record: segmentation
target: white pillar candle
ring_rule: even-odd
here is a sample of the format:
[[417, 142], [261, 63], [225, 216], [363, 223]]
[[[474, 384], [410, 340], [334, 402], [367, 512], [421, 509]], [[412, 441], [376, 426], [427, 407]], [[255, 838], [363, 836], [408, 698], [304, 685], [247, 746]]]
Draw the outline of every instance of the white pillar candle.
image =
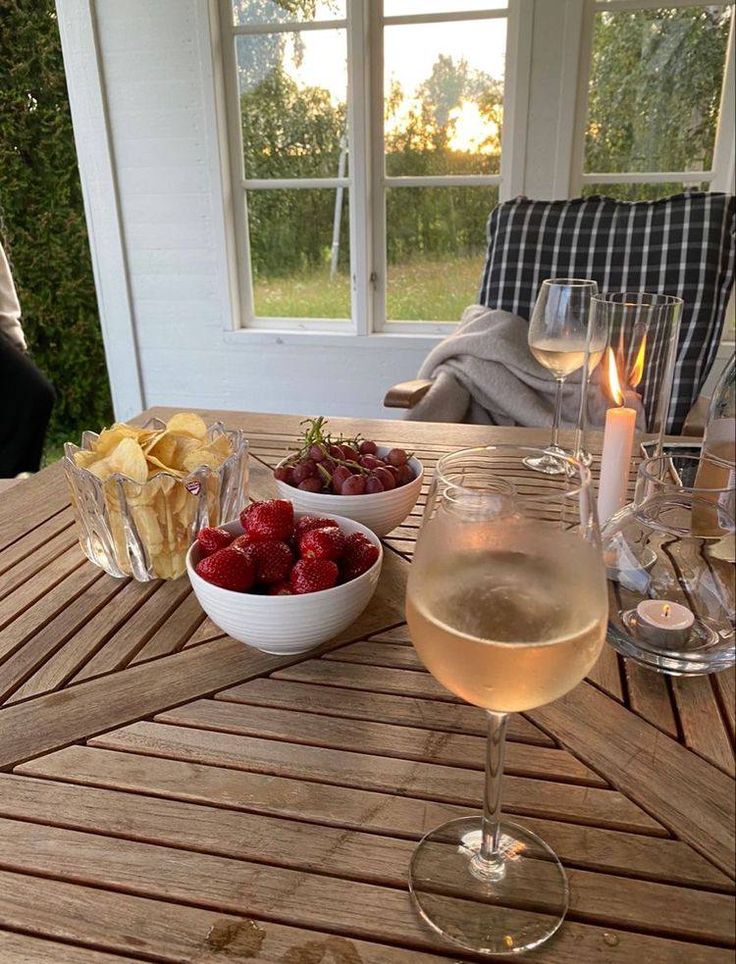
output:
[[600, 525], [604, 525], [612, 515], [626, 504], [626, 492], [630, 471], [637, 412], [633, 409], [626, 407], [609, 408], [606, 414], [598, 495], [598, 513]]
[[651, 643], [669, 649], [686, 642], [695, 620], [694, 613], [686, 606], [669, 600], [653, 600], [647, 599], [637, 604], [637, 625], [640, 635]]

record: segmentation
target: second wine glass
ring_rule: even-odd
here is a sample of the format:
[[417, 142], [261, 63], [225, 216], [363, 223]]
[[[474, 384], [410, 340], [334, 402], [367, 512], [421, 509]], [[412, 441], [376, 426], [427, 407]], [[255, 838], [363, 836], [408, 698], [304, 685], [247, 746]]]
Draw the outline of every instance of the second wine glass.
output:
[[[566, 454], [559, 444], [559, 438], [564, 384], [567, 377], [585, 365], [586, 353], [590, 352], [585, 376], [591, 372], [599, 362], [605, 348], [605, 337], [597, 337], [588, 343], [589, 331], [588, 327], [591, 299], [598, 291], [597, 282], [585, 279], [550, 279], [543, 282], [533, 310], [528, 333], [529, 347], [536, 360], [554, 375], [557, 385], [551, 444], [544, 455], [526, 462], [531, 469], [548, 474], [562, 474], [565, 466], [558, 457]], [[586, 389], [583, 383], [581, 393]]]

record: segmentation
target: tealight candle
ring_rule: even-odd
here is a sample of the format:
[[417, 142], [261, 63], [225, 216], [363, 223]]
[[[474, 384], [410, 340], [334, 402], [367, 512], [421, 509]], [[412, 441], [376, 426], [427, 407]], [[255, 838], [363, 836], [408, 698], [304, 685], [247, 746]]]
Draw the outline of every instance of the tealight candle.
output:
[[695, 620], [693, 612], [686, 606], [672, 601], [646, 599], [637, 605], [637, 627], [640, 635], [649, 642], [666, 649], [672, 649], [686, 642]]

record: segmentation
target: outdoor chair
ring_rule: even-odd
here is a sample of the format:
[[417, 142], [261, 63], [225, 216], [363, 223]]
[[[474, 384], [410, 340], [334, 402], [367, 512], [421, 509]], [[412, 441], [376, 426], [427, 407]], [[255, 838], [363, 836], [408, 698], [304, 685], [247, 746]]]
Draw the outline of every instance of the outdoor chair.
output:
[[[540, 284], [547, 278], [577, 277], [597, 280], [601, 292], [644, 291], [675, 295], [683, 298], [684, 306], [667, 431], [680, 434], [711, 368], [721, 337], [734, 276], [736, 197], [721, 193], [687, 192], [660, 200], [629, 202], [598, 196], [561, 201], [536, 201], [521, 197], [499, 204], [490, 214], [487, 227], [488, 246], [477, 302], [488, 307], [503, 309], [529, 320]], [[412, 380], [392, 387], [383, 399], [385, 407], [412, 409], [430, 388], [430, 380]], [[696, 423], [691, 418], [687, 429], [691, 431]]]

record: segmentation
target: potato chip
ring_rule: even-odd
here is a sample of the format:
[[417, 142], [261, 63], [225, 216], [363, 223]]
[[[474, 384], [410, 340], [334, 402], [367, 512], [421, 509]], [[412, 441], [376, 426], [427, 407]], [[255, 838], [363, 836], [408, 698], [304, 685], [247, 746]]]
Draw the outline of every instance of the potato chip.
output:
[[217, 436], [208, 443], [207, 447], [211, 453], [219, 458], [220, 464], [226, 460], [233, 452], [233, 448], [231, 440], [227, 435], [222, 434]]
[[82, 468], [87, 468], [95, 462], [99, 460], [100, 456], [95, 451], [89, 450], [79, 450], [73, 454], [73, 459], [76, 465]]
[[193, 413], [177, 413], [168, 420], [167, 425], [167, 431], [171, 434], [177, 434], [189, 436], [203, 441], [207, 435], [207, 426], [200, 416]]
[[105, 457], [113, 451], [123, 439], [130, 438], [137, 441], [141, 430], [134, 426], [131, 426], [124, 423], [115, 423], [110, 427], [103, 430], [93, 444], [91, 448], [100, 456]]
[[136, 482], [142, 483], [148, 479], [148, 467], [145, 456], [138, 442], [130, 437], [124, 437], [112, 451], [105, 457], [91, 464], [88, 470], [104, 481], [114, 474], [121, 473]]

